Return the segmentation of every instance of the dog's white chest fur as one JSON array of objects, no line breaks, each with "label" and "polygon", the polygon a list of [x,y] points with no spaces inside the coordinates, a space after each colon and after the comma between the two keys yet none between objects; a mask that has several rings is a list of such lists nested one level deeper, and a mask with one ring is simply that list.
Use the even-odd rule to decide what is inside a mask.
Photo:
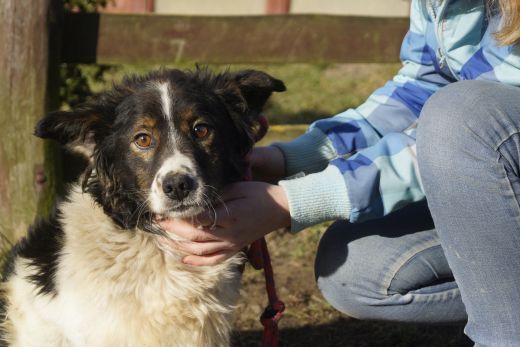
[{"label": "dog's white chest fur", "polygon": [[231,327],[231,313],[238,297],[239,287],[239,256],[213,267],[190,267],[182,264],[177,256],[168,254],[160,250],[156,236],[139,230],[125,232],[118,229],[89,196],[75,190],[62,208],[65,239],[56,274],[56,295],[47,294],[37,295],[35,286],[26,280],[33,270],[20,257],[15,264],[16,274],[3,287],[9,299],[7,307],[8,322],[5,327],[12,346],[114,347],[171,346],[220,346],[229,344],[228,338]]}]

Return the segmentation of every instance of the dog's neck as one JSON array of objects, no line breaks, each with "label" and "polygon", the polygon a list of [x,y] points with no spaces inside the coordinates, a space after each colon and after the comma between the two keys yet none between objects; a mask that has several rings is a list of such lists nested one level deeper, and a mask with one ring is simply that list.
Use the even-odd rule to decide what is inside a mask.
[{"label": "dog's neck", "polygon": [[[216,272],[221,270],[219,266],[214,267],[193,268],[181,263],[182,254],[170,248],[163,246],[159,239],[166,234],[153,233],[138,228],[128,229],[123,229],[113,221],[111,217],[105,214],[102,207],[98,204],[94,200],[88,193],[84,193],[79,186],[73,186],[65,202],[60,207],[62,224],[64,229],[67,246],[78,247],[75,251],[83,253],[83,257],[93,257],[92,254],[114,261],[117,258],[121,258],[123,253],[135,254],[136,259],[147,256],[147,259],[143,259],[143,263],[150,263],[151,259],[157,259],[158,264],[143,271],[161,271],[157,266],[166,267],[170,270],[196,272]],[[240,257],[234,257],[233,263],[241,263]],[[221,266],[228,267],[228,261]]]}]

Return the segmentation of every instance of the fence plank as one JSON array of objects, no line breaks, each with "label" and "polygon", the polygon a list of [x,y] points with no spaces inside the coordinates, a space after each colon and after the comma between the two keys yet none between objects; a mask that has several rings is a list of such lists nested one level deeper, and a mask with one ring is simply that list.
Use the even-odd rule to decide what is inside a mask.
[{"label": "fence plank", "polygon": [[207,17],[146,15],[87,14],[68,14],[65,19],[62,61],[67,62],[113,64],[169,64],[179,62],[224,63],[293,63],[297,62],[318,63],[343,62],[397,62],[399,55],[399,47],[408,26],[408,18],[384,18],[314,15],[260,16],[246,17]]}]

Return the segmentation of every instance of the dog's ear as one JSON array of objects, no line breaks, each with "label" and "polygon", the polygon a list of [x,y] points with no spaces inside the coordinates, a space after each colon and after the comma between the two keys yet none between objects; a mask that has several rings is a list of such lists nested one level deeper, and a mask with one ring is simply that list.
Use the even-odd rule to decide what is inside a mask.
[{"label": "dog's ear", "polygon": [[256,117],[260,113],[266,102],[273,92],[282,92],[286,90],[286,88],[283,82],[263,72],[254,70],[244,70],[232,74],[232,78],[241,95],[245,101],[249,116]]},{"label": "dog's ear", "polygon": [[131,88],[126,85],[114,86],[113,91],[100,93],[77,107],[69,111],[55,111],[48,114],[39,121],[35,127],[34,134],[40,138],[51,139],[57,141],[69,149],[85,156],[90,159],[93,153],[95,145],[110,133],[115,118],[117,106],[129,95],[133,92]]},{"label": "dog's ear", "polygon": [[110,126],[109,120],[98,110],[93,107],[84,106],[70,111],[55,111],[48,114],[38,122],[33,133],[37,136],[44,139],[51,139],[56,141],[73,151],[84,155],[88,158],[92,157],[96,141],[106,134]]},{"label": "dog's ear", "polygon": [[287,90],[284,83],[263,72],[254,70],[244,70],[233,73],[227,72],[216,77],[216,92],[222,99],[230,111],[240,114],[254,120],[258,116],[272,92],[279,92]]},{"label": "dog's ear", "polygon": [[284,83],[263,72],[254,70],[245,70],[232,73],[225,73],[219,76],[217,86],[216,92],[224,102],[235,124],[240,136],[245,141],[241,145],[243,149],[247,151],[253,144],[261,127],[260,114],[267,100],[273,92],[281,92],[286,90]]}]

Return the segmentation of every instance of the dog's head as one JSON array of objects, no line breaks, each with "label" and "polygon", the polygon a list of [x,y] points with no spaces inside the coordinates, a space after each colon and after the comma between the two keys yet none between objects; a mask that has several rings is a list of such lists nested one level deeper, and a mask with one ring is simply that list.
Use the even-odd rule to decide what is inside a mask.
[{"label": "dog's head", "polygon": [[37,124],[35,132],[37,136],[56,140],[69,148],[86,156],[90,163],[83,177],[83,189],[90,194],[119,225],[125,228],[140,227],[150,231],[151,216],[185,217],[198,214],[217,199],[217,193],[222,186],[241,179],[246,165],[244,158],[253,146],[260,111],[273,91],[284,91],[286,86],[282,82],[262,72],[250,70],[214,75],[203,69],[190,72],[163,69],[140,77],[128,77],[111,91],[100,94],[88,102],[71,111],[59,111],[50,113]]}]

